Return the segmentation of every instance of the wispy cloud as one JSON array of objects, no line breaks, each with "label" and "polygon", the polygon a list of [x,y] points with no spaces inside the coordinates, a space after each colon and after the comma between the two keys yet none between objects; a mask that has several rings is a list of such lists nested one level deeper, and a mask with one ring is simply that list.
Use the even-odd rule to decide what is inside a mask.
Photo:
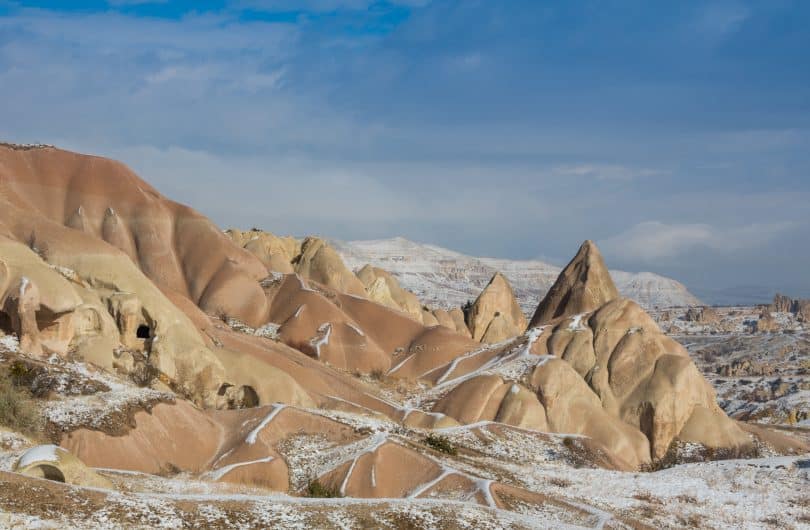
[{"label": "wispy cloud", "polygon": [[[542,254],[565,262],[576,242],[588,238],[606,241],[609,260],[624,257],[622,268],[652,267],[688,282],[708,275],[721,285],[726,279],[699,250],[733,259],[742,282],[757,279],[762,242],[793,284],[806,282],[807,250],[790,244],[787,236],[810,224],[810,139],[806,103],[810,50],[803,46],[810,25],[786,22],[810,17],[803,4],[723,2],[693,10],[674,3],[638,3],[632,21],[605,3],[569,3],[564,9],[526,0],[513,2],[324,0],[228,1],[211,10],[196,2],[185,12],[174,3],[117,10],[103,4],[95,11],[31,9],[9,6],[0,22],[0,136],[7,140],[47,142],[123,159],[167,194],[201,209],[223,225],[258,224],[278,232],[315,232],[346,239],[402,235],[478,254],[526,258]],[[693,260],[698,271],[670,267]],[[717,43],[732,36],[744,36],[725,48]],[[271,16],[284,11],[305,16]]]},{"label": "wispy cloud", "polygon": [[656,221],[647,221],[635,225],[621,233],[605,239],[600,242],[605,251],[626,260],[637,260],[647,262],[653,262],[675,258],[693,250],[701,248],[724,252],[734,252],[759,248],[773,239],[795,227],[795,223],[789,222],[763,223],[755,223],[742,226],[726,227],[718,227],[707,224],[669,224]]},{"label": "wispy cloud", "polygon": [[748,7],[738,2],[721,1],[709,3],[700,10],[695,24],[699,31],[706,35],[714,37],[724,37],[738,30],[743,23],[750,17],[751,11]]},{"label": "wispy cloud", "polygon": [[666,172],[662,170],[627,166],[623,165],[609,164],[574,164],[572,165],[563,165],[553,168],[554,173],[561,176],[582,177],[604,180],[629,181],[639,178],[661,175]]}]

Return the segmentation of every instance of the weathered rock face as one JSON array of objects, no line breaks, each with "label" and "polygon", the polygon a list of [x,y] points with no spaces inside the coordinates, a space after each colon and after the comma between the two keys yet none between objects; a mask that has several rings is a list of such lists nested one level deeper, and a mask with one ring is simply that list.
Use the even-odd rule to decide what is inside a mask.
[{"label": "weathered rock face", "polygon": [[235,243],[257,257],[265,266],[266,270],[285,274],[293,272],[292,260],[300,254],[301,244],[292,237],[279,237],[269,232],[254,230],[243,232],[237,229],[230,229],[225,232]]},{"label": "weathered rock face", "polygon": [[394,277],[385,270],[367,265],[357,272],[358,279],[363,283],[368,299],[407,314],[417,322],[424,323],[422,305],[416,295],[402,288]]},{"label": "weathered rock face", "polygon": [[713,308],[709,307],[690,307],[685,314],[685,320],[689,322],[706,323],[714,323],[719,321],[719,316]]},{"label": "weathered rock face", "polygon": [[113,489],[112,483],[89,468],[79,459],[63,448],[53,445],[43,445],[34,447],[22,454],[15,466],[15,472],[25,475],[61,482],[78,486],[91,487],[106,489]]},{"label": "weathered rock face", "polygon": [[[718,430],[725,431],[727,439],[734,440],[731,448],[738,449],[748,443],[748,439],[717,405],[713,389],[701,375],[682,346],[662,333],[656,324],[637,304],[625,299],[615,299],[590,314],[555,321],[546,341],[535,342],[534,353],[550,353],[566,361],[598,399],[607,415],[633,427],[644,433],[649,441],[652,459],[662,458],[687,423],[691,421],[690,436],[694,439],[701,431],[708,436]],[[538,391],[543,394],[542,379],[535,379]],[[610,440],[600,440],[610,447]]]},{"label": "weathered rock face", "polygon": [[526,329],[527,321],[516,300],[512,289],[505,277],[497,272],[487,286],[474,302],[468,316],[468,325],[474,340],[489,343],[499,342],[518,335]]},{"label": "weathered rock face", "polygon": [[602,256],[595,244],[591,241],[585,241],[574,258],[563,270],[554,284],[545,297],[540,303],[530,323],[530,327],[534,327],[556,318],[589,312],[614,299],[619,298],[619,294],[604,263]]},{"label": "weathered rock face", "polygon": [[810,323],[810,300],[802,299],[804,300],[798,300],[796,304],[796,311],[795,313],[798,321],[806,323]]},{"label": "weathered rock face", "polygon": [[810,300],[802,299],[791,299],[790,297],[780,294],[776,294],[772,303],[768,309],[771,312],[781,312],[794,314],[796,318],[799,322],[810,322]]},{"label": "weathered rock face", "polygon": [[760,314],[759,318],[755,324],[755,331],[762,333],[773,332],[778,331],[779,327],[778,322],[774,318],[770,311],[766,309]]},{"label": "weathered rock face", "polygon": [[521,385],[504,381],[501,377],[494,375],[482,375],[470,379],[457,386],[433,407],[433,412],[439,412],[456,419],[465,425],[482,421],[494,421],[524,428],[547,432],[548,426],[545,410],[534,392]]},{"label": "weathered rock face", "polygon": [[790,297],[777,293],[769,309],[773,312],[792,312],[794,308],[794,301]]},{"label": "weathered rock face", "polygon": [[307,237],[301,245],[301,254],[295,257],[293,264],[296,273],[305,278],[313,280],[328,287],[339,291],[358,296],[365,296],[366,292],[362,283],[345,265],[337,253],[322,239],[314,237]]}]

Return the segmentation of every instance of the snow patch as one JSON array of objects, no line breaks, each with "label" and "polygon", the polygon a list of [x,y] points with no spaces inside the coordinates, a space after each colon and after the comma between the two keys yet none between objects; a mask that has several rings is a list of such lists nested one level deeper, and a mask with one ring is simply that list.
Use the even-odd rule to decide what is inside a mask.
[{"label": "snow patch", "polygon": [[59,463],[59,453],[66,453],[67,451],[55,445],[49,444],[34,447],[25,452],[20,458],[18,463],[18,467],[23,468],[38,462],[48,462]]}]

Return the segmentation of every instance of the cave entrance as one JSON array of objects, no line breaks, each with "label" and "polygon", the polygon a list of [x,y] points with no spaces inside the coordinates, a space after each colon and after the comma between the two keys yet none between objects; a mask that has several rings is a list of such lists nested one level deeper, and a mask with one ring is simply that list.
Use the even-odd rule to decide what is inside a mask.
[{"label": "cave entrance", "polygon": [[54,466],[46,464],[41,465],[37,466],[31,470],[31,474],[53,481],[65,483],[65,479],[64,475],[61,470]]},{"label": "cave entrance", "polygon": [[136,331],[136,338],[141,339],[149,339],[151,335],[150,329],[147,325],[141,324],[143,325],[139,325]]},{"label": "cave entrance", "polygon": [[8,314],[0,310],[0,332],[5,333],[3,334],[9,335],[14,334],[14,330],[12,326],[12,321]]}]

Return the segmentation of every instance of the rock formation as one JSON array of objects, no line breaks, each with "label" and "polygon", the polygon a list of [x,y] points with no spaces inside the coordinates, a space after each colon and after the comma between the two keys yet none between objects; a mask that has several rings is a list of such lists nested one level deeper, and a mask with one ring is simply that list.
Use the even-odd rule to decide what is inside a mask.
[{"label": "rock formation", "polygon": [[810,300],[806,299],[791,299],[790,297],[780,294],[776,294],[773,301],[769,307],[768,310],[772,312],[777,312],[792,313],[799,322],[810,322]]},{"label": "rock formation", "polygon": [[42,478],[79,486],[108,489],[113,489],[112,483],[99,475],[64,448],[53,445],[41,445],[32,448],[23,453],[15,465],[15,472],[32,477]]},{"label": "rock formation", "polygon": [[527,321],[516,300],[510,284],[502,274],[496,273],[492,278],[487,286],[474,302],[467,317],[468,325],[474,340],[489,343],[499,342],[518,335],[526,329]]},{"label": "rock formation", "polygon": [[[715,456],[745,456],[758,440],[796,452],[807,450],[803,443],[774,443],[778,436],[728,419],[685,349],[663,333],[639,305],[619,295],[595,245],[586,241],[538,307],[529,329],[507,278],[496,273],[468,311],[429,309],[385,270],[369,266],[353,274],[324,240],[281,238],[260,230],[222,232],[195,211],[168,200],[119,163],[49,148],[14,149],[0,146],[0,369],[24,373],[48,423],[46,434],[62,447],[29,448],[27,438],[3,435],[0,461],[17,462],[12,480],[44,478],[107,490],[147,474],[180,473],[172,481],[190,477],[221,493],[257,487],[285,493],[376,498],[409,497],[408,507],[421,500],[477,503],[499,516],[514,510],[527,522],[526,509],[553,510],[561,524],[593,525],[604,521],[599,511],[550,498],[563,485],[535,492],[514,474],[553,464],[639,471],[659,463],[689,444]],[[6,459],[6,440],[21,444],[17,460]],[[697,322],[712,319],[709,308],[690,314]],[[786,395],[790,381],[772,388],[773,396]],[[731,375],[755,369],[741,365],[727,369]],[[28,494],[46,491],[48,485],[34,484]],[[169,484],[152,476],[145,484]],[[0,472],[3,488],[12,473]],[[104,467],[135,472],[115,474]],[[767,310],[759,321],[774,320]]]},{"label": "rock formation", "polygon": [[368,299],[405,313],[418,322],[424,322],[422,304],[414,294],[402,288],[396,279],[390,273],[379,268],[366,265],[357,272],[358,279],[363,283]]},{"label": "rock formation", "polygon": [[339,256],[324,240],[314,237],[308,237],[302,242],[300,254],[294,258],[293,265],[296,273],[305,278],[313,280],[327,287],[358,296],[365,296],[365,288],[358,278],[346,267]]},{"label": "rock formation", "polygon": [[684,317],[686,321],[690,322],[705,323],[715,323],[719,321],[719,316],[715,310],[710,307],[705,306],[701,307],[690,307],[686,312]]},{"label": "rock formation", "polygon": [[755,324],[755,331],[761,333],[766,333],[778,331],[779,325],[775,318],[773,316],[771,312],[764,308],[760,314],[758,319]]},{"label": "rock formation", "polygon": [[225,232],[236,244],[256,256],[265,266],[267,270],[285,274],[294,272],[292,262],[301,252],[301,244],[292,237],[279,237],[269,232],[254,230],[243,232],[237,229],[230,229]]},{"label": "rock formation", "polygon": [[538,306],[530,323],[530,327],[534,327],[556,318],[590,312],[610,301],[618,298],[619,294],[608,272],[601,255],[595,244],[588,240],[583,243],[575,257],[563,270],[545,297]]},{"label": "rock formation", "polygon": [[[697,443],[728,455],[745,454],[753,450],[751,438],[719,408],[713,389],[700,373],[682,346],[662,333],[650,316],[637,304],[627,299],[613,298],[583,313],[554,318],[541,327],[531,328],[524,337],[506,345],[472,352],[432,372],[442,396],[433,408],[463,423],[485,420],[541,424],[541,416],[551,431],[585,434],[603,446],[630,468],[644,467],[667,456],[678,443]],[[557,283],[566,286],[566,292],[576,296],[561,296],[559,307],[588,307],[586,302],[610,296],[592,296],[583,301],[582,293],[601,293],[599,289],[588,290],[586,286],[594,286],[594,271],[600,276],[597,285],[611,285],[609,275],[586,244],[572,266],[564,271]],[[523,398],[519,409],[525,412],[516,416],[506,415],[508,390]],[[497,373],[507,374],[521,383],[511,386]],[[545,299],[540,308],[551,307]]]}]

